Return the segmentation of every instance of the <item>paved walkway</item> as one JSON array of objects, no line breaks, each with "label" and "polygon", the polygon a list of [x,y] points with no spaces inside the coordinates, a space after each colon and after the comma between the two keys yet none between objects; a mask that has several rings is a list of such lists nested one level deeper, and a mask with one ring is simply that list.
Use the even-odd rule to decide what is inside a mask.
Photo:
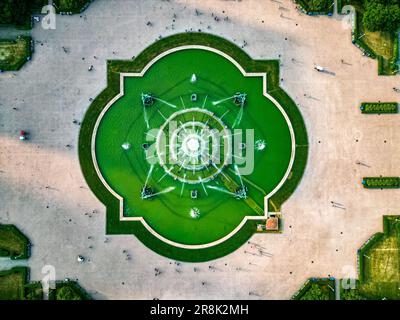
[{"label": "paved walkway", "polygon": [[[82,16],[58,16],[56,30],[44,30],[37,24],[31,33],[37,42],[33,59],[18,73],[0,74],[0,223],[14,223],[32,240],[31,275],[33,280],[40,280],[43,265],[48,264],[55,266],[58,279],[68,278],[76,279],[97,298],[114,299],[134,298],[189,299],[288,299],[310,276],[343,278],[343,266],[356,267],[356,251],[373,233],[382,230],[382,214],[400,214],[400,195],[398,190],[363,190],[360,181],[364,175],[400,175],[400,116],[361,116],[358,106],[363,101],[399,101],[400,96],[391,89],[399,84],[399,77],[377,77],[377,61],[364,57],[350,41],[350,27],[343,17],[307,16],[298,12],[291,1],[281,2],[252,0],[232,1],[202,0],[96,0]],[[80,170],[77,151],[79,127],[73,123],[74,119],[81,120],[93,97],[106,87],[106,59],[130,59],[161,36],[198,29],[222,36],[242,46],[255,59],[280,59],[282,86],[297,103],[305,119],[310,141],[309,161],[301,184],[282,208],[285,228],[282,234],[254,235],[252,241],[226,257],[207,263],[175,263],[152,252],[133,236],[105,236],[105,209],[88,188]],[[18,132],[22,129],[29,131],[32,139],[25,143],[18,141]],[[315,72],[314,64],[321,65],[336,75]],[[80,253],[88,259],[85,263],[78,263],[76,258]],[[341,202],[345,209],[334,208],[330,201]],[[356,161],[365,162],[369,167],[357,165]],[[158,268],[162,274],[155,276],[154,268]],[[94,65],[94,71],[87,72],[89,65]]]},{"label": "paved walkway", "polygon": [[21,266],[28,266],[28,261],[26,260],[12,260],[8,258],[0,258],[0,271],[4,270],[8,270],[14,267]]},{"label": "paved walkway", "polygon": [[10,27],[0,27],[0,39],[13,39],[17,37],[18,36],[29,36],[31,32],[30,30],[20,30]]}]

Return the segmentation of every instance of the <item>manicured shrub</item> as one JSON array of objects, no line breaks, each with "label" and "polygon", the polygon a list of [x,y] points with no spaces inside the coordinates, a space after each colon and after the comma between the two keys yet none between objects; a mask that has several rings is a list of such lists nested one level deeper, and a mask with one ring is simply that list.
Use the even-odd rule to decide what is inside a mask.
[{"label": "manicured shrub", "polygon": [[397,62],[399,55],[399,38],[395,33],[394,38],[394,40],[392,57],[389,62],[391,71],[392,71],[394,75],[398,70],[398,66]]},{"label": "manicured shrub", "polygon": [[400,177],[364,177],[362,181],[364,188],[400,188]]},{"label": "manicured shrub", "polygon": [[372,114],[391,113],[397,113],[398,111],[398,103],[394,102],[377,103],[369,102],[365,102],[361,104],[360,109],[363,114]]}]

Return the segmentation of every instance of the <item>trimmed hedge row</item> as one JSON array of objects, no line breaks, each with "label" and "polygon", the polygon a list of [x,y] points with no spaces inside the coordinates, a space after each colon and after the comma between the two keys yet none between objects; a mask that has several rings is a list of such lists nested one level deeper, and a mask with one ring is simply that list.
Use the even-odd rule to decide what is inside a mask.
[{"label": "trimmed hedge row", "polygon": [[400,60],[399,53],[399,36],[395,34],[394,36],[393,51],[392,57],[389,61],[390,67],[393,72],[396,73],[399,71],[399,62],[400,64],[399,58]]},{"label": "trimmed hedge row", "polygon": [[201,45],[213,47],[231,56],[248,72],[267,72],[268,92],[282,105],[291,121],[294,129],[297,144],[302,151],[296,152],[295,162],[293,168],[297,168],[291,177],[284,184],[279,192],[273,196],[279,197],[276,201],[278,207],[293,191],[299,183],[306,165],[308,150],[308,140],[303,119],[295,103],[279,86],[279,61],[275,60],[264,61],[251,59],[244,51],[231,42],[221,37],[203,33],[183,33],[164,38],[151,45],[138,55],[133,61],[108,61],[107,70],[107,88],[97,96],[88,109],[82,122],[79,138],[79,158],[82,171],[91,190],[107,208],[106,229],[107,234],[133,234],[147,247],[163,256],[184,261],[196,262],[212,260],[223,256],[237,249],[255,233],[257,222],[249,220],[233,237],[218,245],[203,249],[185,249],[169,245],[154,236],[138,221],[128,221],[120,222],[119,217],[119,202],[103,185],[96,172],[91,154],[91,137],[97,118],[107,103],[119,93],[119,73],[124,72],[140,72],[150,61],[161,53],[172,48],[185,45]]},{"label": "trimmed hedge row", "polygon": [[370,188],[372,189],[377,188],[375,189],[382,188],[380,189],[387,188],[400,188],[400,177],[364,177],[362,181],[364,188]]},{"label": "trimmed hedge row", "polygon": [[361,112],[364,114],[371,114],[392,113],[397,113],[398,111],[398,103],[394,102],[386,102],[382,103],[376,102],[363,102],[360,107]]},{"label": "trimmed hedge row", "polygon": [[23,247],[22,251],[15,251],[11,248],[6,245],[1,245],[0,249],[0,257],[9,257],[13,260],[22,259],[28,259],[30,256],[30,247],[31,245],[28,238],[16,227],[13,225],[0,225],[0,234],[7,235],[11,235],[17,239],[22,247]]}]

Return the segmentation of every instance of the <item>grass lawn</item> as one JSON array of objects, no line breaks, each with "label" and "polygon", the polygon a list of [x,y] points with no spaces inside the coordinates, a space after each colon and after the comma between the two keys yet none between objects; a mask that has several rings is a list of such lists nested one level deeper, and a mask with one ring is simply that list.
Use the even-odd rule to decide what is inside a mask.
[{"label": "grass lawn", "polygon": [[357,21],[355,31],[355,38],[358,43],[358,45],[368,52],[372,52],[371,56],[375,58],[373,55],[377,56],[378,60],[378,75],[394,75],[397,71],[397,67],[396,63],[398,54],[397,34],[388,32],[370,32],[365,29],[362,22],[364,9],[362,3],[356,2],[353,0],[342,0],[338,2],[338,12],[342,12],[342,7],[346,5],[353,5],[356,11],[356,19]]},{"label": "grass lawn", "polygon": [[20,37],[15,40],[0,40],[0,70],[5,71],[15,71],[20,69],[27,61],[27,60],[31,55],[31,37]]},{"label": "grass lawn", "polygon": [[363,281],[359,283],[359,288],[360,293],[369,298],[376,299],[374,298],[380,299],[384,298],[391,299],[400,299],[400,217],[392,216],[383,218],[386,219],[386,229],[382,238],[364,252],[362,257],[363,265]]},{"label": "grass lawn", "polygon": [[371,32],[363,29],[361,24],[360,32],[366,35],[362,38],[368,46],[373,49],[376,54],[381,56],[388,60],[391,59],[393,53],[394,39],[393,34],[389,32]]},{"label": "grass lawn", "polygon": [[11,225],[0,225],[0,256],[8,256],[14,259],[25,259],[29,257],[29,241],[15,226]]},{"label": "grass lawn", "polygon": [[10,270],[0,272],[0,300],[24,300],[24,286],[26,282],[27,268],[23,268],[17,267],[19,268],[14,268]]}]

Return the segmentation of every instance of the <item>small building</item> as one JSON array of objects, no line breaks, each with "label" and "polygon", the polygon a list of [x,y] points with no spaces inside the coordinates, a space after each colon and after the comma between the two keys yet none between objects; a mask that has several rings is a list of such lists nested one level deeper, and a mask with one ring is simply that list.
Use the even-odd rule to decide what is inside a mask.
[{"label": "small building", "polygon": [[268,231],[278,231],[279,229],[279,218],[277,217],[273,217],[271,216],[267,218],[265,228]]}]

